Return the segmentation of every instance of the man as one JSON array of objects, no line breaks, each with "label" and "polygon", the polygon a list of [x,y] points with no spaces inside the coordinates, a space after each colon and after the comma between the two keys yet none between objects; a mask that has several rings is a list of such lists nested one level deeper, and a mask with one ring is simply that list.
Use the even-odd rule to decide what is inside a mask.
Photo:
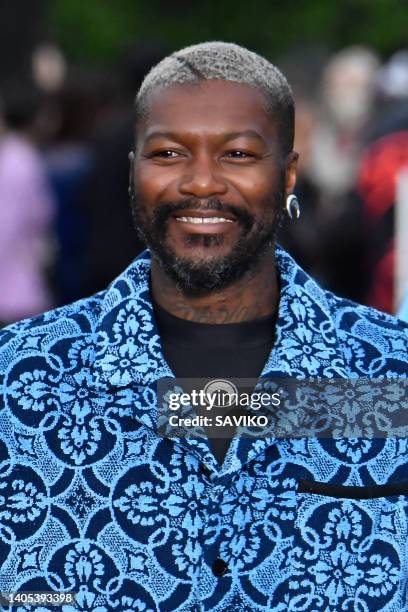
[{"label": "man", "polygon": [[284,208],[294,217],[297,209],[290,196],[295,184],[297,155],[293,150],[293,99],[283,74],[263,58],[231,43],[206,43],[181,50],[159,63],[146,77],[138,94],[135,149],[131,156],[130,188],[134,217],[149,248],[105,291],[72,305],[5,329],[1,337],[0,364],[4,396],[1,417],[1,554],[0,585],[2,592],[76,592],[76,603],[66,610],[252,611],[257,610],[401,610],[406,603],[407,451],[405,439],[232,438],[229,444],[205,438],[160,438],[157,433],[157,382],[166,377],[248,377],[305,379],[406,378],[407,326],[391,317],[333,296],[314,283],[283,250],[273,248],[275,229]]}]

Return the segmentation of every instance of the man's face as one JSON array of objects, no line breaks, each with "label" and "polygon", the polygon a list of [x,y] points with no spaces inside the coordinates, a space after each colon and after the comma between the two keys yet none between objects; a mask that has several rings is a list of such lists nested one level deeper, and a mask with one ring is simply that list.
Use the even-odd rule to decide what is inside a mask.
[{"label": "man's face", "polygon": [[198,293],[219,290],[238,280],[258,263],[273,238],[279,213],[283,209],[286,193],[293,185],[287,176],[285,160],[280,153],[277,127],[266,112],[263,94],[254,87],[231,82],[211,80],[195,84],[174,85],[150,96],[147,118],[138,125],[134,166],[132,172],[134,187],[132,207],[137,226],[151,252],[170,276],[185,292]]}]

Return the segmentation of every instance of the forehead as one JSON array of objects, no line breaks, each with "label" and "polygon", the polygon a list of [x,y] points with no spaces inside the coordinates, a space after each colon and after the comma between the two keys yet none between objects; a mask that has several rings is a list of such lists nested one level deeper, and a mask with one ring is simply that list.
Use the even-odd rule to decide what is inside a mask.
[{"label": "forehead", "polygon": [[219,80],[205,80],[197,83],[177,84],[160,89],[150,94],[147,100],[147,113],[140,126],[141,136],[157,130],[181,133],[208,133],[221,134],[225,132],[232,132],[254,130],[267,139],[276,137],[276,127],[275,122],[267,111],[267,104],[265,96],[259,89],[251,85]]}]

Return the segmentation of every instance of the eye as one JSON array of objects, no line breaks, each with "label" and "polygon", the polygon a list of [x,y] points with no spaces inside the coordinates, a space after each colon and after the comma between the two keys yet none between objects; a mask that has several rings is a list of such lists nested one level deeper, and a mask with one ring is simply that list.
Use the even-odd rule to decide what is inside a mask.
[{"label": "eye", "polygon": [[177,152],[173,150],[163,150],[159,151],[155,151],[150,154],[149,157],[154,158],[156,157],[164,159],[172,159],[180,156],[181,155]]},{"label": "eye", "polygon": [[232,151],[228,151],[223,155],[226,157],[230,159],[239,160],[250,160],[255,158],[255,154],[246,151],[240,150],[230,150]]}]

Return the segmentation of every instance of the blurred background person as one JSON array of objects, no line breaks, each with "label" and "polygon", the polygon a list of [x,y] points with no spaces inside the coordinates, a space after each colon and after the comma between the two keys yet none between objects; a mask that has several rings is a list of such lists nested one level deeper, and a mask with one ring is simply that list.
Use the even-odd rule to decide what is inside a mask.
[{"label": "blurred background person", "polygon": [[[58,118],[52,140],[48,145],[45,156],[49,178],[55,195],[56,213],[54,225],[56,240],[58,245],[52,279],[52,286],[56,301],[60,305],[66,304],[83,297],[89,272],[85,265],[85,253],[89,240],[93,218],[89,214],[89,206],[87,202],[86,186],[88,178],[94,167],[96,152],[92,144],[93,137],[97,124],[110,112],[114,88],[108,74],[102,70],[89,71],[85,68],[71,67],[67,72],[65,79],[53,97]],[[95,214],[99,215],[100,205],[92,199]]]},{"label": "blurred background person", "polygon": [[[360,302],[366,299],[365,259],[362,247],[364,230],[361,204],[353,191],[364,141],[374,107],[376,74],[380,64],[378,57],[370,49],[359,46],[352,46],[311,64],[307,60],[307,55],[303,52],[296,63],[297,71],[305,75],[294,79],[295,98],[297,107],[296,138],[295,147],[300,153],[300,174],[295,191],[303,205],[301,223],[286,223],[280,239],[299,263],[325,287],[338,294]],[[303,85],[297,92],[298,84],[309,79],[309,90]]]},{"label": "blurred background person", "polygon": [[0,138],[0,324],[10,323],[20,319],[43,312],[53,306],[53,300],[46,278],[46,270],[51,258],[51,243],[50,239],[54,209],[53,197],[47,176],[44,161],[39,150],[42,134],[41,120],[43,108],[43,97],[33,83],[27,80],[18,79],[4,83],[0,88],[0,105],[3,127]]},{"label": "blurred background person", "polygon": [[[396,288],[396,207],[400,177],[408,170],[408,51],[402,50],[393,55],[377,73],[377,107],[362,155],[356,182],[356,189],[362,203],[364,219],[365,235],[362,246],[365,254],[365,275],[367,279],[367,289],[364,298],[365,303],[381,310],[391,313],[396,312],[399,306]],[[408,200],[398,204],[408,210]]]},{"label": "blurred background person", "polygon": [[326,202],[326,208],[335,208],[340,198],[349,192],[355,181],[359,157],[373,111],[375,99],[375,87],[377,72],[380,66],[379,58],[371,49],[360,46],[352,46],[341,50],[330,57],[323,71],[320,87],[320,101],[319,120],[315,127],[312,144],[307,160],[308,172],[318,186],[322,197]]}]

